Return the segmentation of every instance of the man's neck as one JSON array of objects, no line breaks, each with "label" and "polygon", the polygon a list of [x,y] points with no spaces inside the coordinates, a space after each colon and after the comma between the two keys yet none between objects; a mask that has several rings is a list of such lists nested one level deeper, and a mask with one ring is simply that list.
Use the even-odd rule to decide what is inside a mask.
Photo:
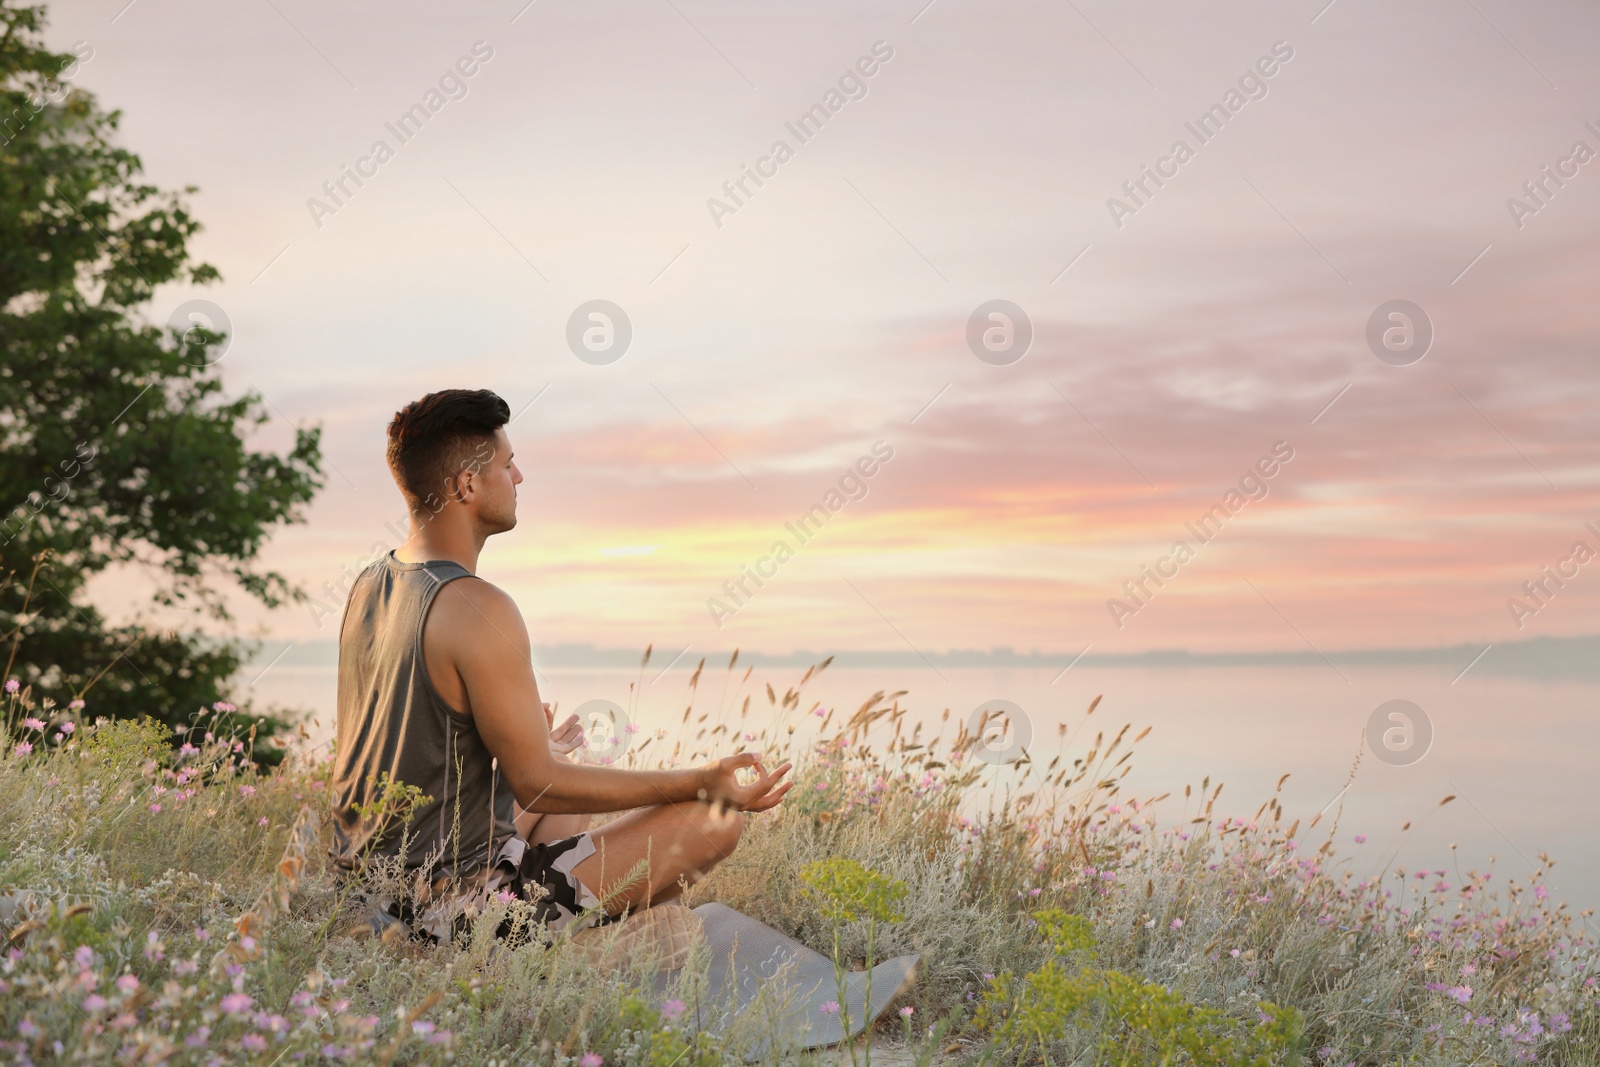
[{"label": "man's neck", "polygon": [[455,562],[474,575],[484,542],[465,522],[455,521],[459,516],[442,514],[428,518],[411,517],[408,538],[394,554],[401,562],[412,563],[440,560]]}]

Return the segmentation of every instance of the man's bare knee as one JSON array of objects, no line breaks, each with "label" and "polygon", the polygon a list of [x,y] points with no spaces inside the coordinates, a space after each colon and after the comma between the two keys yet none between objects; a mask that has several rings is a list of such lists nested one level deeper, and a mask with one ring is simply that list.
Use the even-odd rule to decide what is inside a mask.
[{"label": "man's bare knee", "polygon": [[742,813],[725,809],[719,813],[714,813],[712,817],[716,828],[711,837],[720,858],[724,859],[731,855],[738,846],[744,826],[745,818]]},{"label": "man's bare knee", "polygon": [[742,813],[726,807],[695,801],[679,805],[679,810],[709,843],[717,860],[724,859],[731,855],[738,845],[744,825],[744,817]]}]

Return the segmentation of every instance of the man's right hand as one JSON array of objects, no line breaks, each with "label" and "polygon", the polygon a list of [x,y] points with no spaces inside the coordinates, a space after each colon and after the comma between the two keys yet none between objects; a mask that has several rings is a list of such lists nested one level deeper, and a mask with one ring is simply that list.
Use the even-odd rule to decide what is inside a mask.
[{"label": "man's right hand", "polygon": [[587,744],[587,737],[580,724],[576,714],[570,714],[559,727],[554,722],[552,706],[548,703],[542,704],[550,733],[550,746],[553,752],[561,756],[566,756]]},{"label": "man's right hand", "polygon": [[[765,770],[758,754],[745,752],[720,759],[702,769],[702,798],[713,803],[719,802],[739,811],[765,811],[777,805],[794,785],[793,781],[778,783],[792,767],[792,763],[785,763],[769,774]],[[741,784],[738,779],[738,771],[753,767],[758,776],[748,784]]]}]

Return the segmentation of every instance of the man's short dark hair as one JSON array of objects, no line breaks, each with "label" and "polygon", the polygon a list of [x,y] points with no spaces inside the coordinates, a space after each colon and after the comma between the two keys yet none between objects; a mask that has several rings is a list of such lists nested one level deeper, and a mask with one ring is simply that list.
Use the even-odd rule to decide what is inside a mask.
[{"label": "man's short dark hair", "polygon": [[466,470],[478,470],[493,454],[495,432],[507,423],[511,415],[507,402],[490,390],[449,389],[431,393],[396,413],[388,428],[387,460],[392,473],[410,509],[436,511],[447,498],[456,476]]}]

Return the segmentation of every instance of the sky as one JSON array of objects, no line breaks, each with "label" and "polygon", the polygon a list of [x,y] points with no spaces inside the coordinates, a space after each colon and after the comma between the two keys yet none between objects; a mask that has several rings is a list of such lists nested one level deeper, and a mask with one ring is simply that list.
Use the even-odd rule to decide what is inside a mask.
[{"label": "sky", "polygon": [[[1600,76],[1589,54],[1600,11],[1585,4],[1302,2],[828,2],[783,8],[712,0],[313,4],[304,0],[77,0],[51,8],[50,43],[92,47],[74,82],[123,112],[121,135],[160,186],[185,187],[205,229],[192,246],[225,280],[203,289],[163,288],[148,310],[158,323],[197,297],[223,309],[231,337],[217,370],[231,392],[258,391],[271,417],[250,443],[282,450],[298,426],[321,426],[328,479],[301,524],[276,533],[262,560],[305,585],[314,602],[274,613],[241,605],[249,631],[289,642],[332,639],[346,575],[398,541],[405,510],[383,464],[384,426],[397,408],[438,387],[493,388],[509,401],[521,485],[518,528],[489,542],[479,572],[516,596],[536,643],[719,650],[1017,648],[1058,654],[1391,648],[1594,634],[1600,570],[1573,547],[1600,548],[1597,340],[1600,336]],[[620,307],[632,335],[624,350],[585,350],[586,304]],[[97,581],[96,596],[122,614],[148,613],[146,578],[119,572]],[[829,517],[804,540],[790,527],[816,505]],[[1011,327],[981,309],[1007,300]]]}]

